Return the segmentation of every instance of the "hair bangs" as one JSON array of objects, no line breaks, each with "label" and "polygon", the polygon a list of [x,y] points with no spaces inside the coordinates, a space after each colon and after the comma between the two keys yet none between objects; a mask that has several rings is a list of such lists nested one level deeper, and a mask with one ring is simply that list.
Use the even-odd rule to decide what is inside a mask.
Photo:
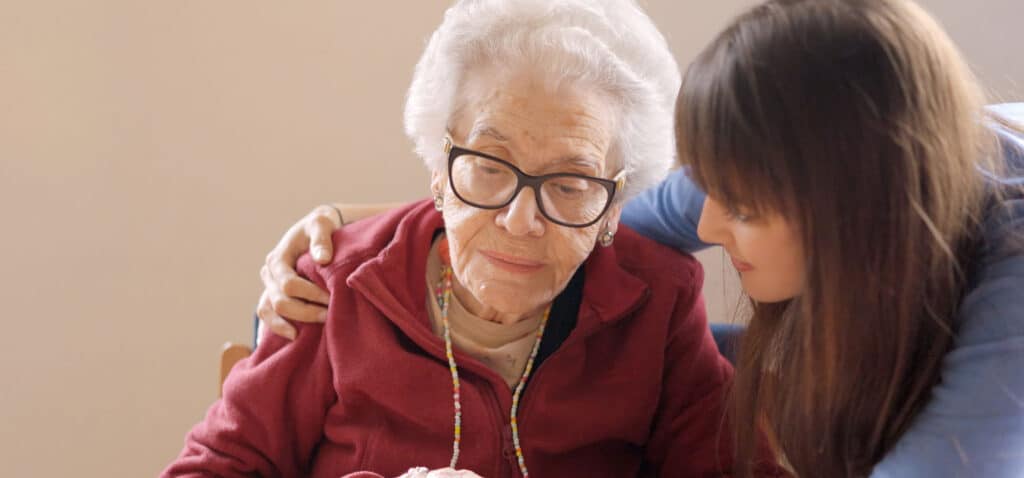
[{"label": "hair bangs", "polygon": [[782,163],[784,159],[780,143],[767,139],[781,136],[778,132],[764,130],[771,127],[771,122],[752,121],[751,116],[764,108],[757,101],[756,87],[738,73],[745,68],[735,64],[736,60],[721,54],[712,54],[720,49],[710,49],[696,59],[684,76],[676,104],[676,123],[677,151],[679,160],[695,183],[711,197],[729,208],[756,214],[772,212],[787,215],[792,212],[793,198],[785,197],[785,192],[792,188],[783,187],[782,169],[767,166]]}]

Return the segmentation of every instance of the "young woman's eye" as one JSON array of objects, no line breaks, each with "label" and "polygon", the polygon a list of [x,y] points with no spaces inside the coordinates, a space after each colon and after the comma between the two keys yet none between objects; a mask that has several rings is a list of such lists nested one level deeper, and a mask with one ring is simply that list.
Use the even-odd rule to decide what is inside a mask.
[{"label": "young woman's eye", "polygon": [[726,210],[726,215],[731,219],[738,222],[747,222],[753,219],[752,215],[744,213],[734,208],[730,208]]}]

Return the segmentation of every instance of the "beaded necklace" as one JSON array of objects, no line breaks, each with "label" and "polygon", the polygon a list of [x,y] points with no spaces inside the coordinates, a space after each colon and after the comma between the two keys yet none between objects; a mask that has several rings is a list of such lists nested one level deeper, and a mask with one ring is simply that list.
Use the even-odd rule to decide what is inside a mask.
[{"label": "beaded necklace", "polygon": [[[454,429],[453,452],[449,468],[455,468],[459,457],[460,449],[462,424],[461,417],[460,382],[453,350],[448,314],[452,291],[452,273],[447,238],[442,238],[439,242],[438,252],[442,263],[441,278],[435,289],[435,296],[441,310],[441,316],[446,354],[452,378],[454,407]],[[545,311],[536,333],[536,339],[522,375],[513,393],[512,404],[510,411],[510,424],[517,462],[523,478],[529,477],[519,438],[517,419],[517,413],[520,395],[526,384],[539,350],[542,338],[550,313],[550,305]]]}]

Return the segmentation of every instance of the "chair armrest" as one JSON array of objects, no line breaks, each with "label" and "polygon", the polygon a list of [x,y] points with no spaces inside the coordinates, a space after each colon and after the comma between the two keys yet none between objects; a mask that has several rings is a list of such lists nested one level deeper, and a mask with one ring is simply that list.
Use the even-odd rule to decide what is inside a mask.
[{"label": "chair armrest", "polygon": [[222,396],[222,389],[224,381],[236,363],[252,354],[252,349],[245,345],[226,342],[222,349],[220,361],[220,379],[218,385],[218,397]]}]

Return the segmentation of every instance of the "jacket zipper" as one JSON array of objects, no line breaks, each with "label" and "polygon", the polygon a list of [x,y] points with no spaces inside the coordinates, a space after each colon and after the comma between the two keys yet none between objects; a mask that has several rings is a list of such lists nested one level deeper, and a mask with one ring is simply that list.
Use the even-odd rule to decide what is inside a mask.
[{"label": "jacket zipper", "polygon": [[500,453],[498,459],[498,473],[495,477],[506,478],[515,478],[517,475],[518,466],[512,441],[510,424],[505,420],[500,401],[492,384],[488,383],[487,387],[492,404],[491,411],[499,431],[499,445]]},{"label": "jacket zipper", "polygon": [[608,327],[618,323],[621,320],[631,315],[642,307],[647,302],[650,292],[648,289],[644,294],[644,297],[633,306],[615,319],[604,322],[586,333],[570,337],[549,356],[544,361],[534,373],[531,381],[520,400],[519,414],[517,418],[522,428],[523,419],[530,409],[529,405],[534,401],[529,399],[535,394],[528,393],[529,389],[535,389],[541,378],[547,375],[541,372],[551,367],[546,367],[552,360],[563,354],[563,351],[588,338]]}]

